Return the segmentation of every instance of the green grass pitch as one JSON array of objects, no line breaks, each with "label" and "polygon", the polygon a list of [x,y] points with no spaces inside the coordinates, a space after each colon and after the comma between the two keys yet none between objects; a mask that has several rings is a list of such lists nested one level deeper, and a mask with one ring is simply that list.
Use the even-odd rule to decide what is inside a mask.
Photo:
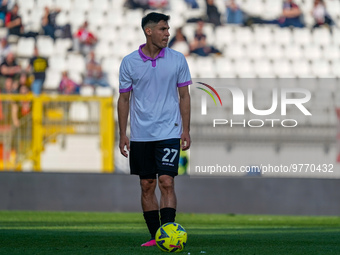
[{"label": "green grass pitch", "polygon": [[[140,247],[140,244],[148,240],[149,236],[141,213],[84,213],[62,212],[32,212],[0,211],[0,255],[14,255],[67,254],[74,255],[101,254],[99,255],[165,254],[156,247]],[[266,255],[291,254],[340,254],[340,217],[302,217],[288,216],[246,215],[198,214],[184,214],[178,213],[176,221],[184,226],[188,233],[188,239],[187,246],[181,254],[200,255],[204,254],[209,255],[250,254]]]}]

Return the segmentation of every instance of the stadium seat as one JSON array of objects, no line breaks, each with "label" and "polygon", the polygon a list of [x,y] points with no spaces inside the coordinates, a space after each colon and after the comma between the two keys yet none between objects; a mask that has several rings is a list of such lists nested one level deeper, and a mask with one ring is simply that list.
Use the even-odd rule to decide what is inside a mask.
[{"label": "stadium seat", "polygon": [[100,97],[112,97],[113,95],[113,89],[110,87],[96,87],[95,90],[95,94]]},{"label": "stadium seat", "polygon": [[49,68],[46,72],[46,79],[44,84],[44,88],[48,89],[52,89],[54,90],[58,89],[60,81],[61,81],[61,72],[56,71],[55,69],[51,69]]},{"label": "stadium seat", "polygon": [[214,60],[213,57],[207,57],[203,58],[197,58],[196,61],[196,65],[197,71],[199,74],[199,78],[214,78],[216,77],[215,70]]},{"label": "stadium seat", "polygon": [[263,4],[261,0],[252,0],[250,1],[244,2],[242,5],[242,9],[248,14],[252,16],[259,16],[264,12],[263,8]]},{"label": "stadium seat", "polygon": [[81,73],[73,70],[68,70],[68,74],[69,78],[73,80],[76,83],[80,85],[81,85],[83,80],[82,77]]},{"label": "stadium seat", "polygon": [[265,56],[269,59],[273,60],[280,59],[284,57],[283,52],[282,46],[279,44],[271,44],[266,46],[264,52],[265,52]]},{"label": "stadium seat", "polygon": [[334,60],[333,62],[332,60],[331,71],[331,72],[335,77],[340,78],[340,60]]},{"label": "stadium seat", "polygon": [[261,59],[266,56],[265,55],[263,47],[260,44],[256,43],[249,43],[247,46],[246,50],[246,54],[250,59],[254,60],[259,59]]},{"label": "stadium seat", "polygon": [[[124,23],[125,25],[125,20],[123,16],[122,11],[112,10],[110,10],[107,14],[107,24],[115,28],[121,27]],[[114,0],[113,2],[115,2]]]},{"label": "stadium seat", "polygon": [[88,13],[87,20],[91,25],[99,27],[103,26],[105,23],[106,16],[104,12],[102,10],[94,9],[96,10],[92,10]]},{"label": "stadium seat", "polygon": [[[224,45],[232,43],[235,41],[232,27],[228,26],[218,26],[215,31],[215,36],[217,39],[215,43],[216,43],[216,46]],[[187,35],[186,33],[185,35]]]},{"label": "stadium seat", "polygon": [[47,36],[38,36],[37,39],[36,45],[37,45],[39,52],[40,55],[47,58],[51,56],[55,52],[54,49],[54,42],[52,38]]},{"label": "stadium seat", "polygon": [[248,59],[244,59],[240,58],[235,60],[235,71],[238,77],[243,78],[254,78],[255,76],[254,70],[251,63]]},{"label": "stadium seat", "polygon": [[293,37],[290,29],[288,28],[278,28],[274,30],[274,34],[273,39],[274,37],[274,42],[277,44],[286,46],[287,45],[291,45],[293,40]]},{"label": "stadium seat", "polygon": [[67,70],[66,65],[66,61],[64,55],[54,55],[49,58],[49,69],[58,72],[66,71]]},{"label": "stadium seat", "polygon": [[92,5],[91,10],[97,10],[105,12],[109,12],[109,0],[95,0],[95,1]]},{"label": "stadium seat", "polygon": [[55,1],[55,5],[56,7],[61,9],[63,11],[67,11],[71,10],[72,5],[72,1],[58,0],[53,0]]},{"label": "stadium seat", "polygon": [[54,54],[59,55],[66,55],[67,51],[71,48],[73,43],[71,39],[67,38],[63,39],[64,38],[59,38],[57,39],[56,39],[54,47]]},{"label": "stadium seat", "polygon": [[309,28],[294,28],[293,31],[293,41],[295,44],[302,45],[306,45],[310,44],[312,40],[311,37],[311,33]]},{"label": "stadium seat", "polygon": [[340,46],[340,29],[338,28],[334,28],[333,31],[333,35],[332,40],[334,45],[339,46]]},{"label": "stadium seat", "polygon": [[104,27],[103,25],[99,31],[97,31],[97,36],[100,41],[113,42],[118,38],[118,33],[116,29],[112,26],[106,25]]},{"label": "stadium seat", "polygon": [[330,78],[331,74],[331,72],[330,67],[328,61],[324,60],[316,60],[312,62],[312,73],[318,77],[319,78]]},{"label": "stadium seat", "polygon": [[255,72],[257,76],[257,77],[264,78],[270,78],[274,77],[274,73],[272,68],[272,64],[267,60],[261,59],[263,60],[255,60],[253,65]]},{"label": "stadium seat", "polygon": [[74,54],[69,54],[67,58],[66,64],[67,70],[71,71],[75,71],[79,73],[84,73],[85,71],[85,61],[83,56],[82,55]]},{"label": "stadium seat", "polygon": [[220,57],[222,58],[217,58],[215,61],[215,69],[216,73],[219,78],[234,78],[236,75],[234,69],[234,67],[230,60],[226,59],[228,58],[224,58]]},{"label": "stadium seat", "polygon": [[233,44],[228,44],[228,46],[223,53],[224,53],[225,56],[230,59],[239,59],[245,57],[245,52],[244,48],[241,44],[235,43],[231,43]]},{"label": "stadium seat", "polygon": [[83,102],[72,102],[70,106],[69,113],[69,117],[71,121],[88,121],[89,117],[89,108],[87,104]]},{"label": "stadium seat", "polygon": [[30,17],[30,23],[25,26],[24,25],[25,32],[31,31],[36,32],[40,32],[41,28],[41,22],[43,15],[44,11],[43,9],[39,9],[35,8],[34,11],[35,12],[31,12]]},{"label": "stadium seat", "polygon": [[63,10],[56,16],[56,24],[59,26],[63,26],[69,23],[69,17],[67,11]]},{"label": "stadium seat", "polygon": [[296,44],[291,44],[293,45],[286,45],[284,49],[284,54],[285,58],[289,59],[290,60],[297,60],[302,59],[303,55],[301,46]]},{"label": "stadium seat", "polygon": [[104,57],[102,61],[102,68],[104,72],[110,73],[112,72],[118,74],[120,66],[120,62],[117,58],[111,57]]},{"label": "stadium seat", "polygon": [[35,5],[34,0],[17,0],[17,2],[20,8],[19,9],[29,10],[32,11],[35,7]]},{"label": "stadium seat", "polygon": [[77,31],[80,26],[85,22],[86,18],[86,16],[84,10],[78,9],[71,9],[69,13],[69,21],[72,27],[73,32],[74,31]]},{"label": "stadium seat", "polygon": [[310,60],[318,60],[322,58],[322,53],[320,47],[320,46],[313,44],[309,44],[304,46],[303,54],[305,59]]},{"label": "stadium seat", "polygon": [[282,59],[278,59],[274,61],[273,70],[275,75],[280,78],[290,78],[294,77],[293,73],[292,72],[291,63],[290,65],[289,61]]},{"label": "stadium seat", "polygon": [[80,95],[85,96],[93,96],[94,94],[94,88],[91,86],[81,86],[79,91],[80,93]]},{"label": "stadium seat", "polygon": [[333,44],[329,44],[323,48],[323,56],[325,60],[327,60],[331,61],[340,59],[340,53],[339,46],[337,46]]},{"label": "stadium seat", "polygon": [[332,40],[331,35],[329,29],[325,28],[318,28],[313,30],[312,38],[312,42],[316,45],[321,45],[326,47],[330,44]]},{"label": "stadium seat", "polygon": [[18,41],[17,48],[17,55],[20,57],[32,57],[33,55],[34,48],[35,44],[35,42],[34,38],[28,38],[20,37]]},{"label": "stadium seat", "polygon": [[[143,35],[143,31],[140,29],[137,30],[137,27],[133,26],[123,26],[125,27],[121,27],[118,33],[118,37],[119,37],[121,42],[125,43],[125,44],[133,42],[136,40],[136,34]],[[141,44],[142,44],[142,42],[138,42]]]},{"label": "stadium seat", "polygon": [[263,10],[264,18],[267,19],[274,19],[280,16],[282,12],[282,1],[268,0],[270,1],[265,1],[264,6],[264,12]]},{"label": "stadium seat", "polygon": [[75,10],[87,11],[90,10],[91,6],[91,4],[90,0],[73,0],[73,2],[72,9]]},{"label": "stadium seat", "polygon": [[95,53],[98,58],[101,58],[107,56],[111,54],[111,50],[112,46],[111,47],[107,41],[98,41],[100,42],[96,45],[95,49]]},{"label": "stadium seat", "polygon": [[306,78],[311,77],[311,69],[309,64],[307,60],[303,60],[301,59],[299,60],[294,60],[292,64],[292,68],[293,74],[297,77],[302,78]]},{"label": "stadium seat", "polygon": [[272,43],[273,39],[273,38],[270,26],[266,26],[258,25],[256,26],[254,26],[254,38],[256,43],[265,45],[269,45]]},{"label": "stadium seat", "polygon": [[111,51],[114,57],[121,58],[122,58],[131,53],[131,49],[130,48],[127,44],[127,42],[121,41],[115,41],[113,45],[112,47],[111,45]]},{"label": "stadium seat", "polygon": [[45,8],[46,6],[50,8],[54,5],[53,0],[36,0],[36,7],[39,8]]},{"label": "stadium seat", "polygon": [[254,40],[253,38],[253,34],[249,27],[237,27],[239,28],[235,28],[235,35],[236,43],[241,44],[248,44]]},{"label": "stadium seat", "polygon": [[335,1],[331,0],[332,1],[326,1],[327,11],[333,19],[337,17],[338,15],[339,17],[340,3],[339,1]]}]

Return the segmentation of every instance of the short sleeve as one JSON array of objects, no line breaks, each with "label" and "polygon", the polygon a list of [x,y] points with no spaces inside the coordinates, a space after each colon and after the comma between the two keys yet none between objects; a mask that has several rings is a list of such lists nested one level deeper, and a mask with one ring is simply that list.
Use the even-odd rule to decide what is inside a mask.
[{"label": "short sleeve", "polygon": [[189,86],[188,85],[192,84],[191,77],[188,65],[186,60],[184,56],[184,55],[181,54],[180,64],[179,69],[179,74],[178,76],[177,87]]},{"label": "short sleeve", "polygon": [[119,93],[123,93],[128,92],[132,90],[132,80],[130,75],[129,68],[126,58],[124,58],[121,64],[119,74]]}]

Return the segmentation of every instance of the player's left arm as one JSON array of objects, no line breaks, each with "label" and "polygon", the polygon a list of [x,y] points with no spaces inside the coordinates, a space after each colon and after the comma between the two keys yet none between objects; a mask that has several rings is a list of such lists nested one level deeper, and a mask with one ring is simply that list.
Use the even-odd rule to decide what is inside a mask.
[{"label": "player's left arm", "polygon": [[181,137],[182,144],[181,145],[182,150],[186,150],[190,148],[191,143],[190,132],[190,116],[191,112],[190,101],[190,96],[188,86],[178,87],[180,102],[180,111],[182,119],[183,131]]}]

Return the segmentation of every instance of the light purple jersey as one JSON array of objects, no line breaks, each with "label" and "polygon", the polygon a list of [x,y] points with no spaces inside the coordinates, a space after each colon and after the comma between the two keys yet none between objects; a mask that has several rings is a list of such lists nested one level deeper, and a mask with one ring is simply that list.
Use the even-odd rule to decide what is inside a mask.
[{"label": "light purple jersey", "polygon": [[182,124],[179,105],[178,87],[186,86],[192,83],[189,69],[184,55],[169,48],[163,48],[155,59],[145,56],[141,49],[146,45],[143,44],[135,51],[125,57],[122,61],[120,68],[119,81],[120,81],[119,92],[123,93],[131,91],[130,106],[130,111],[131,141],[155,141],[181,137],[182,129]]}]

